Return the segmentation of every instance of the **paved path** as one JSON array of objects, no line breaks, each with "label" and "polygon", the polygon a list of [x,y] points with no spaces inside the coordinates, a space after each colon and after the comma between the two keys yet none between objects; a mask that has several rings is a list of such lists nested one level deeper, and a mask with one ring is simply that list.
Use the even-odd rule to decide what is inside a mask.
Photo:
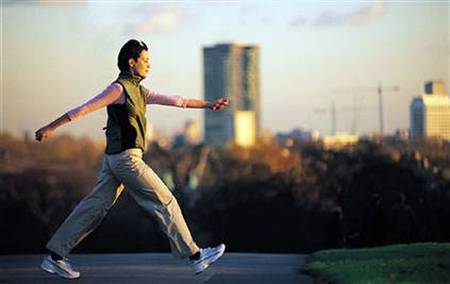
[{"label": "paved path", "polygon": [[[71,256],[72,263],[81,273],[81,277],[73,283],[153,283],[172,283],[176,284],[187,283],[231,283],[235,284],[244,283],[274,283],[278,284],[287,283],[305,284],[313,283],[312,279],[304,275],[298,273],[298,269],[304,261],[305,255],[287,254],[226,253],[223,257],[206,271],[196,276],[185,261],[175,260],[170,254],[149,253],[145,254],[103,254],[75,255]],[[42,271],[38,267],[43,255],[13,255],[11,256],[0,256],[0,283],[68,283],[73,281],[64,280]]]}]

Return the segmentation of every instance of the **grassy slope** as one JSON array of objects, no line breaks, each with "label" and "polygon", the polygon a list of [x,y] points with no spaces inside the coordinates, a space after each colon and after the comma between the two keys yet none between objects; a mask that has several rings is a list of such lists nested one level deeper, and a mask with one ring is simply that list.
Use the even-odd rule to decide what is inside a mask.
[{"label": "grassy slope", "polygon": [[428,283],[450,283],[450,243],[418,243],[420,244],[402,245],[395,245],[382,247],[363,249],[341,249],[321,251],[315,253],[311,255],[302,269],[319,278],[330,280],[333,283]]}]

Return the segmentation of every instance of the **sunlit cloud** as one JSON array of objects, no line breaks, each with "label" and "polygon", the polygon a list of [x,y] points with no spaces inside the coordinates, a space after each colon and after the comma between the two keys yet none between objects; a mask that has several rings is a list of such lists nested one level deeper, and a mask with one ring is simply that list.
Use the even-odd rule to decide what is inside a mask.
[{"label": "sunlit cloud", "polygon": [[386,10],[386,3],[374,3],[369,5],[365,5],[348,12],[338,12],[330,10],[323,11],[316,16],[308,20],[304,15],[300,15],[292,21],[291,20],[290,26],[304,26],[327,27],[349,25],[365,25],[369,24],[379,18]]},{"label": "sunlit cloud", "polygon": [[137,26],[136,27],[136,31],[141,33],[150,32],[172,32],[176,30],[179,26],[180,22],[180,17],[176,12],[172,11],[161,11],[151,17],[145,22]]},{"label": "sunlit cloud", "polygon": [[138,34],[142,34],[151,32],[158,33],[169,33],[177,31],[181,26],[182,22],[187,19],[187,16],[178,9],[170,7],[154,6],[142,6],[136,10],[136,17],[133,22],[129,23],[125,30],[126,33]]},{"label": "sunlit cloud", "polygon": [[386,10],[386,5],[383,3],[378,3],[380,2],[376,3],[371,4],[373,5],[364,6],[349,15],[349,19],[351,24],[355,24],[357,25],[364,24],[368,24],[372,22],[381,16]]}]

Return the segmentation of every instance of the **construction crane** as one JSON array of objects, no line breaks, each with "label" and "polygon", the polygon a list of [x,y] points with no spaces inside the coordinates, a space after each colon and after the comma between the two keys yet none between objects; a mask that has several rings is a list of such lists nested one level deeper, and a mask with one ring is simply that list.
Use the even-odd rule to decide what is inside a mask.
[{"label": "construction crane", "polygon": [[334,100],[333,99],[331,106],[329,110],[325,108],[318,108],[314,109],[314,112],[318,114],[322,114],[329,113],[331,114],[331,134],[334,135],[336,134],[337,126],[337,117],[336,112],[343,112],[352,111],[353,113],[353,119],[352,123],[351,132],[353,134],[355,134],[357,129],[357,120],[359,112],[361,109],[361,102],[358,106],[356,101],[355,99],[353,107],[341,107],[337,109],[336,108]]},{"label": "construction crane", "polygon": [[[331,108],[329,112],[331,113],[331,135],[335,135],[336,133],[336,112],[335,103],[333,99],[331,106]],[[323,114],[328,113],[328,110],[324,108],[318,108],[314,109],[314,112],[318,114]]]},{"label": "construction crane", "polygon": [[400,90],[401,89],[397,86],[382,86],[381,82],[380,81],[377,87],[357,87],[345,88],[335,89],[331,91],[334,93],[352,93],[373,92],[377,92],[378,96],[378,100],[379,106],[378,105],[379,113],[379,130],[380,136],[384,136],[384,121],[383,116],[384,118],[383,107],[383,93],[388,92],[395,92]]}]

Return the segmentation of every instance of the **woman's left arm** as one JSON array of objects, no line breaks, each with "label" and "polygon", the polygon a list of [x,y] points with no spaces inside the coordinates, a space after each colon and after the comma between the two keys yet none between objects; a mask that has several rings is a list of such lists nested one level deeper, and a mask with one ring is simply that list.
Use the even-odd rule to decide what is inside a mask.
[{"label": "woman's left arm", "polygon": [[172,106],[180,107],[185,108],[208,108],[212,110],[220,110],[224,108],[224,107],[228,105],[228,100],[221,98],[212,102],[207,101],[198,99],[190,99],[178,96],[172,95],[162,94],[153,92],[146,89],[145,92],[146,100],[147,104],[156,104]]},{"label": "woman's left arm", "polygon": [[208,108],[215,111],[223,109],[224,107],[228,105],[228,100],[224,99],[225,98],[221,98],[212,102],[211,102],[203,100],[193,99],[188,99],[187,106],[185,107],[192,108]]}]

